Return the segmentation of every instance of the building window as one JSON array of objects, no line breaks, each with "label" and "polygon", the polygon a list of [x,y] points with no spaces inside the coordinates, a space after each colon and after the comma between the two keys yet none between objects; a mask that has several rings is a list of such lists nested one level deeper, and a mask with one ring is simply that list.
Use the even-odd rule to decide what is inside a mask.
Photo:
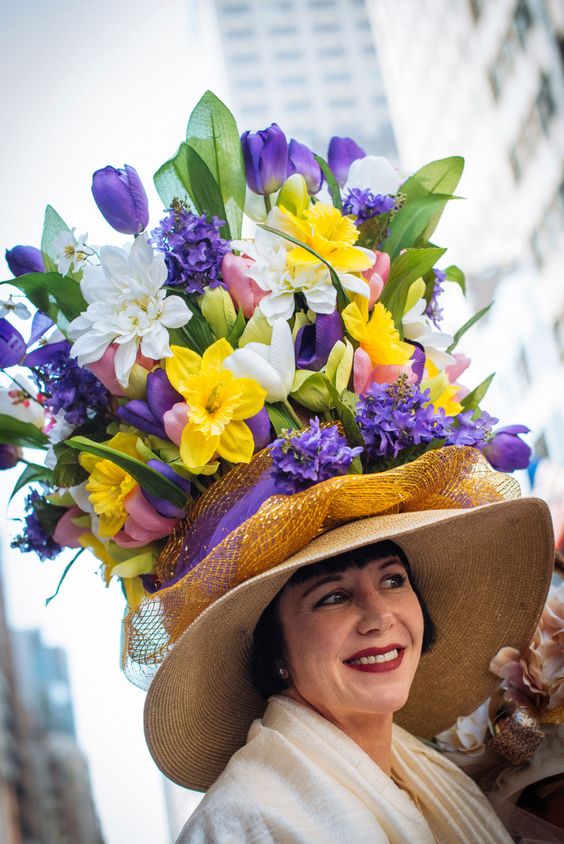
[{"label": "building window", "polygon": [[327,34],[331,34],[339,31],[339,26],[338,22],[318,22],[313,25],[313,32],[317,35]]},{"label": "building window", "polygon": [[556,109],[555,103],[551,88],[550,79],[546,74],[542,74],[540,88],[536,98],[536,104],[541,124],[545,134],[548,134],[550,124]]},{"label": "building window", "polygon": [[297,50],[288,50],[286,51],[282,51],[275,54],[274,59],[280,61],[296,61],[302,59],[302,53]]},{"label": "building window", "polygon": [[504,85],[512,70],[516,56],[519,50],[519,42],[514,23],[512,23],[505,35],[500,45],[495,59],[489,71],[488,75],[493,94],[495,99],[499,99]]},{"label": "building window", "polygon": [[524,46],[525,44],[528,32],[531,27],[533,22],[531,12],[527,0],[518,0],[514,14],[514,21],[517,34],[522,45]]},{"label": "building window", "polygon": [[545,459],[549,457],[549,451],[545,436],[544,434],[541,434],[535,442],[533,449],[533,455],[536,460]]},{"label": "building window", "polygon": [[324,82],[333,84],[342,83],[350,83],[351,79],[350,74],[346,72],[336,71],[338,72],[332,72],[325,74],[324,78]]},{"label": "building window", "polygon": [[484,0],[469,0],[470,11],[474,22],[478,22],[482,14],[484,6]]},{"label": "building window", "polygon": [[519,352],[517,363],[517,375],[519,381],[527,386],[531,385],[531,375],[524,348],[521,348]]},{"label": "building window", "polygon": [[329,107],[336,110],[343,109],[349,109],[353,105],[353,101],[349,97],[345,98],[342,97],[340,98],[329,99],[328,102]]},{"label": "building window", "polygon": [[286,110],[290,112],[296,112],[309,110],[312,107],[308,101],[290,101],[285,106]]},{"label": "building window", "polygon": [[299,86],[306,85],[306,80],[303,75],[296,75],[292,76],[281,77],[279,81],[281,86]]},{"label": "building window", "polygon": [[341,57],[345,55],[345,51],[343,47],[329,47],[325,49],[320,49],[320,54],[326,57],[335,58]]},{"label": "building window", "polygon": [[270,30],[270,34],[274,37],[293,37],[297,35],[297,28],[294,26],[273,26]]},{"label": "building window", "polygon": [[560,317],[555,320],[552,327],[555,343],[560,362],[564,361],[564,313]]},{"label": "building window", "polygon": [[264,80],[257,76],[247,78],[243,78],[236,80],[235,84],[236,88],[242,91],[252,90],[256,90],[264,87]]},{"label": "building window", "polygon": [[251,28],[244,27],[246,28],[228,30],[226,33],[226,38],[228,41],[239,40],[247,40],[252,38],[256,38],[256,32]]},{"label": "building window", "polygon": [[230,57],[232,62],[238,64],[257,64],[260,62],[260,58],[258,54],[254,53],[242,53],[238,54],[234,54]]},{"label": "building window", "polygon": [[335,0],[309,0],[309,5],[311,9],[316,10],[327,10],[335,8]]},{"label": "building window", "polygon": [[230,4],[223,7],[221,11],[222,16],[243,14],[249,11],[248,4]]},{"label": "building window", "polygon": [[543,266],[551,253],[556,253],[559,247],[559,242],[564,231],[564,178],[556,193],[534,232],[531,238],[531,248],[535,261],[539,267]]}]

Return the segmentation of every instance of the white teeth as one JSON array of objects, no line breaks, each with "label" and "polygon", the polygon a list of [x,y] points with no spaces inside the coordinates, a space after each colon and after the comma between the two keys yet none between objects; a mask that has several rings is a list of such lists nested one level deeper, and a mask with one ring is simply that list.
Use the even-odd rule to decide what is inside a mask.
[{"label": "white teeth", "polygon": [[394,660],[398,657],[398,649],[394,649],[383,654],[368,656],[348,661],[349,664],[356,665],[360,664],[364,665],[382,663]]}]

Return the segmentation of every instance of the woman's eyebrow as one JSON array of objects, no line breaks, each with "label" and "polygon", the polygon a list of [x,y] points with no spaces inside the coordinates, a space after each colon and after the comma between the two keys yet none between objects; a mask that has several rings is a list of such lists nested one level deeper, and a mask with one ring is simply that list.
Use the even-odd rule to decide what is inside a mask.
[{"label": "woman's eyebrow", "polygon": [[320,586],[330,582],[337,582],[341,581],[343,577],[343,573],[336,573],[334,574],[328,574],[324,576],[320,576],[313,581],[304,592],[301,597],[303,599],[310,593]]}]

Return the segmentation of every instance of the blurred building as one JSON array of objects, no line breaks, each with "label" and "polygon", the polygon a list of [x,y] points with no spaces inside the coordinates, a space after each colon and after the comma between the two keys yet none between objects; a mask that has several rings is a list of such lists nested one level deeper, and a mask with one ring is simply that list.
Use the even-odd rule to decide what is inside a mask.
[{"label": "blurred building", "polygon": [[16,679],[21,703],[22,739],[22,751],[26,773],[27,810],[34,813],[28,824],[35,834],[23,838],[23,844],[102,844],[101,832],[93,801],[87,764],[76,740],[66,656],[63,649],[44,645],[37,630],[12,632]]},{"label": "blurred building", "polygon": [[463,340],[464,351],[472,358],[471,387],[495,369],[497,375],[484,405],[506,424],[521,422],[533,429],[529,440],[539,458],[549,458],[564,468],[564,292],[561,265],[564,243],[564,4],[557,0],[367,0],[402,167],[410,172],[429,161],[451,155],[464,155],[467,165],[458,192],[467,201],[450,203],[433,240],[448,247],[447,263],[456,262],[467,272],[471,309],[464,317],[495,299],[495,307]]},{"label": "blurred building", "polygon": [[20,804],[23,789],[21,781],[21,767],[18,748],[19,744],[18,727],[16,720],[17,705],[15,695],[10,639],[5,617],[4,604],[0,577],[0,844],[23,844]]},{"label": "blurred building", "polygon": [[240,128],[255,131],[277,121],[287,135],[307,144],[325,158],[331,135],[351,136],[369,153],[383,155],[393,160],[397,157],[375,46],[371,34],[365,0],[214,0],[220,43],[219,55],[223,56],[229,93],[228,101]]},{"label": "blurred building", "polygon": [[168,826],[169,827],[170,841],[174,843],[186,822],[201,801],[204,795],[198,792],[192,791],[179,786],[167,779],[163,777],[163,786]]}]

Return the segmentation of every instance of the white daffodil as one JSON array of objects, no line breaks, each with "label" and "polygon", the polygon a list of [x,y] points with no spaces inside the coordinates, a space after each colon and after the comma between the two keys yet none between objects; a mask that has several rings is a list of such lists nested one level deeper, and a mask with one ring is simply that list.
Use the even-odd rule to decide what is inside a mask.
[{"label": "white daffodil", "polygon": [[31,317],[31,313],[24,302],[15,301],[11,294],[7,301],[0,300],[0,319],[11,313],[23,320],[29,319]]},{"label": "white daffodil", "polygon": [[426,306],[425,298],[420,298],[402,318],[404,338],[416,342],[423,346],[426,356],[441,370],[455,362],[454,357],[443,350],[449,347],[453,340],[451,335],[436,330],[432,322],[424,313]]},{"label": "white daffodil", "polygon": [[286,400],[291,390],[294,378],[295,368],[295,360],[294,345],[290,328],[286,319],[277,319],[272,322],[272,337],[270,345],[256,342],[250,342],[243,348],[238,349],[225,359],[224,366],[237,377],[250,378],[255,379],[267,392],[266,401],[273,402]]},{"label": "white daffodil", "polygon": [[60,233],[55,239],[53,243],[53,253],[56,263],[58,271],[63,275],[67,275],[72,269],[75,273],[83,268],[92,252],[86,244],[87,234],[83,234],[76,238],[74,234],[75,228],[70,231],[65,231]]},{"label": "white daffodil", "polygon": [[82,366],[100,359],[109,345],[114,342],[119,346],[114,362],[117,380],[124,389],[128,386],[129,376],[139,350],[147,357],[158,360],[171,355],[167,328],[177,328],[186,325],[192,314],[180,296],[167,296],[163,286],[167,277],[167,270],[163,255],[152,250],[146,235],[139,235],[129,249],[103,247],[100,253],[101,267],[86,266],[81,288],[88,305],[87,310],[70,323],[69,332],[71,339],[75,340],[70,353]]},{"label": "white daffodil", "polygon": [[0,414],[9,416],[19,421],[29,423],[40,429],[44,427],[47,421],[44,408],[36,397],[36,390],[23,376],[19,376],[17,385],[6,387],[0,387]]},{"label": "white daffodil", "polygon": [[352,189],[368,190],[375,195],[396,195],[403,180],[397,170],[383,157],[369,155],[354,161],[350,167],[346,183],[343,189],[343,194]]}]

